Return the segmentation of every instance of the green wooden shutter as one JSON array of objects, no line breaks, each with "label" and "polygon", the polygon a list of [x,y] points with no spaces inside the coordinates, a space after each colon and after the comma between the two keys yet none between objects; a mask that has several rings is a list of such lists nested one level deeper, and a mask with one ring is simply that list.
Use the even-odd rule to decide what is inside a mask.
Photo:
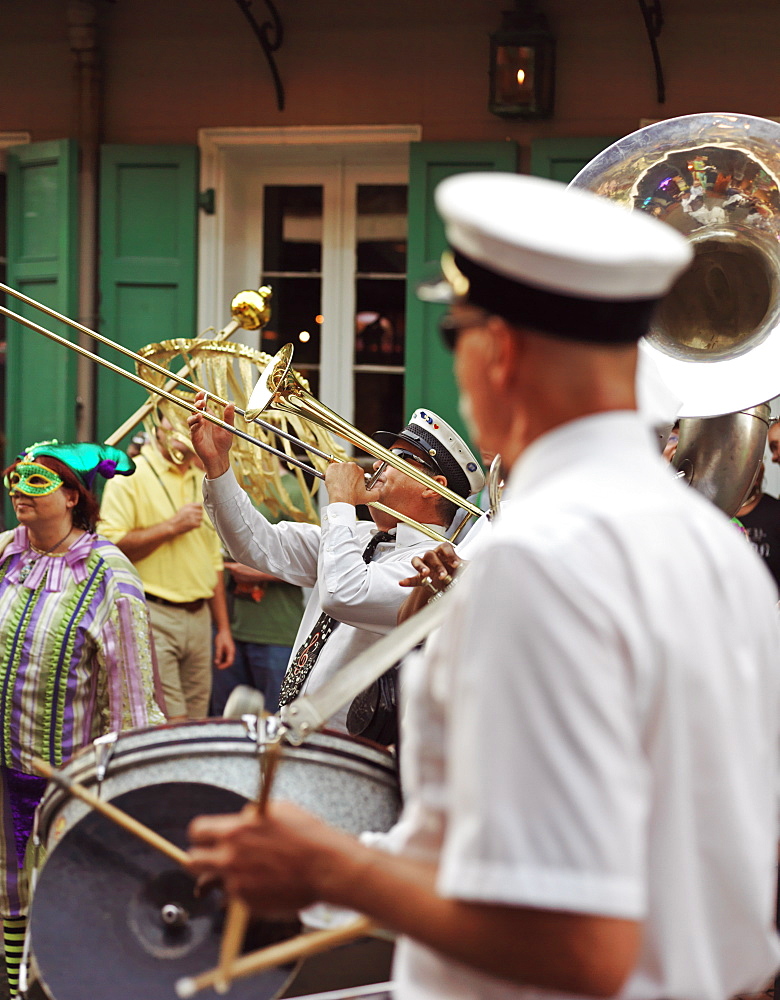
[{"label": "green wooden shutter", "polygon": [[618,137],[574,137],[576,138],[544,139],[533,141],[531,148],[531,174],[555,180],[568,184],[581,169],[597,155],[616,141]]},{"label": "green wooden shutter", "polygon": [[[134,352],[148,344],[176,337],[190,338],[196,336],[197,205],[198,150],[189,146],[108,146],[101,149],[100,234],[100,333]],[[102,368],[98,372],[97,409],[97,440],[104,440],[148,398],[143,389],[119,375]],[[109,348],[101,347],[101,355],[131,372],[135,370],[132,360]]]},{"label": "green wooden shutter", "polygon": [[406,308],[405,413],[421,405],[430,407],[466,435],[457,410],[457,391],[452,371],[452,358],[443,345],[437,329],[438,320],[444,311],[443,307],[421,302],[416,295],[416,285],[435,268],[446,245],[443,224],[434,206],[433,194],[438,183],[448,176],[467,171],[498,170],[515,172],[517,167],[517,145],[513,142],[456,143],[433,143],[423,142],[410,145],[408,271]]},{"label": "green wooden shutter", "polygon": [[[77,201],[78,149],[73,139],[14,146],[7,151],[8,253],[7,284],[67,316],[76,317],[78,297],[78,230]],[[76,423],[76,353],[13,321],[7,323],[7,361],[5,423],[6,438],[5,465],[25,446],[44,439],[74,440]],[[79,337],[71,328],[8,296],[6,306],[72,342]]]}]

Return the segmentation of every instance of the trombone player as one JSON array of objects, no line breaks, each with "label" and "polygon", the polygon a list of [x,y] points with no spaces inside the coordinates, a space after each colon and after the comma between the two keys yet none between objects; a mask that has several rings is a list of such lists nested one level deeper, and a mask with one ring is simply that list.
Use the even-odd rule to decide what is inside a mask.
[{"label": "trombone player", "polygon": [[[396,625],[397,611],[405,596],[398,582],[411,574],[411,559],[431,547],[428,537],[385,511],[370,507],[374,523],[358,520],[356,506],[375,500],[427,527],[445,531],[456,513],[455,505],[428,486],[377,460],[372,490],[367,489],[364,473],[356,463],[332,463],[324,474],[329,501],[322,511],[322,526],[287,521],[272,525],[255,509],[230,468],[229,451],[234,435],[206,420],[198,413],[189,418],[192,443],[205,468],[204,495],[207,511],[225,545],[236,560],[292,584],[312,589],[282,685],[279,705],[286,705],[304,691],[314,691],[350,660]],[[452,428],[432,411],[420,408],[400,432],[378,432],[397,455],[423,469],[437,484],[446,485],[464,499],[482,488],[485,479],[476,457]],[[329,720],[328,727],[346,733],[347,707]],[[232,423],[234,407],[226,407],[223,419]],[[204,393],[198,394],[196,406],[205,407]]]},{"label": "trombone player", "polygon": [[258,913],[304,907],[316,900],[352,908],[401,935],[395,959],[396,1000],[498,1000],[620,995],[621,1000],[720,1000],[762,988],[780,961],[775,919],[780,644],[772,584],[744,539],[713,505],[672,477],[635,405],[636,344],[648,329],[653,309],[691,260],[690,246],[672,228],[595,196],[537,178],[493,173],[456,175],[438,186],[436,198],[453,254],[442,289],[453,303],[443,331],[452,347],[462,406],[480,448],[500,452],[509,476],[500,518],[450,597],[450,614],[421,658],[405,667],[402,761],[405,808],[384,853],[318,821],[290,803],[272,802],[266,814],[197,818],[191,825],[191,871],[217,876]]}]

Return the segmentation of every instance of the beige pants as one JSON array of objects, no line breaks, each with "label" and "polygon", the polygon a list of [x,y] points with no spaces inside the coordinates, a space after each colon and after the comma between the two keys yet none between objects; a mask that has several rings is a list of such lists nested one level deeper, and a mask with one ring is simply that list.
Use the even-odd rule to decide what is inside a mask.
[{"label": "beige pants", "polygon": [[211,689],[212,658],[211,610],[206,602],[197,612],[189,612],[184,609],[148,602],[153,638],[166,705],[167,717],[184,716],[194,719],[206,718],[208,711]]}]

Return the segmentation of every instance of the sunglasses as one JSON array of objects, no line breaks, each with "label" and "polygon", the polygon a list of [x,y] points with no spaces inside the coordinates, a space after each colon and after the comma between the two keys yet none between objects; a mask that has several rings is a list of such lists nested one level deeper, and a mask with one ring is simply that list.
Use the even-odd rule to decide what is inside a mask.
[{"label": "sunglasses", "polygon": [[417,454],[399,447],[390,448],[391,453],[401,458],[405,461],[411,462],[422,466],[434,474],[438,474],[438,469],[431,461]]}]

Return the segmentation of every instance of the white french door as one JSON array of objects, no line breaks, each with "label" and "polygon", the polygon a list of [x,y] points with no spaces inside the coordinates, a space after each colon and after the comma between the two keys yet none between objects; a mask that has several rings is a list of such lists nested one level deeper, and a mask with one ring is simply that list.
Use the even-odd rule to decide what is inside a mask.
[{"label": "white french door", "polygon": [[[294,345],[293,366],[309,380],[314,395],[365,433],[402,425],[405,317],[408,145],[408,134],[405,142],[243,146],[223,152],[215,172],[217,215],[202,247],[201,286],[205,280],[222,287],[229,300],[239,289],[268,284],[273,288],[271,320],[259,338],[245,337],[247,343],[273,354],[286,342]],[[203,254],[215,264],[210,276],[204,272]],[[208,299],[201,293],[201,308]]]}]

